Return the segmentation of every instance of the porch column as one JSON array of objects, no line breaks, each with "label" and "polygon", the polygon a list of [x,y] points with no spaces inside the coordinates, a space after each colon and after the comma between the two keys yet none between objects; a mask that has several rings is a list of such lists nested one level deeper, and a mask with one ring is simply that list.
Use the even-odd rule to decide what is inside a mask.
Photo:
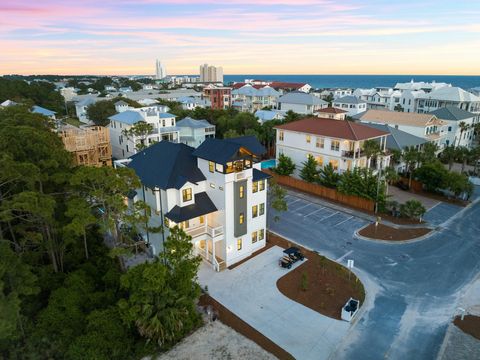
[{"label": "porch column", "polygon": [[212,264],[214,268],[215,271],[215,265],[216,261],[215,256],[215,244],[213,238],[212,239],[212,258],[213,256],[212,260]]}]

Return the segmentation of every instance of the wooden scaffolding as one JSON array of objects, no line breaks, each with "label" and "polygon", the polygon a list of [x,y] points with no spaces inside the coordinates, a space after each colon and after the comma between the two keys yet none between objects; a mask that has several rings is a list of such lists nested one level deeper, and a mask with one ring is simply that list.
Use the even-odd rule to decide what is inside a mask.
[{"label": "wooden scaffolding", "polygon": [[74,160],[77,165],[96,166],[112,166],[112,153],[108,128],[99,126],[91,126],[87,127],[77,128],[73,127],[65,128],[61,131],[59,133],[65,146],[66,150],[74,154]]}]

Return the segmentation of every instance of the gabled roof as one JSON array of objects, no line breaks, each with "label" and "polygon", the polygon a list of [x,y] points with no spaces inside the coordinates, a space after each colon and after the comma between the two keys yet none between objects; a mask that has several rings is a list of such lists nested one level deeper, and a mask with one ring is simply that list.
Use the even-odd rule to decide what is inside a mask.
[{"label": "gabled roof", "polygon": [[299,92],[295,91],[297,92],[291,92],[284,95],[279,98],[278,102],[281,103],[302,104],[305,105],[327,105],[328,103],[321,99],[311,94],[308,94],[303,92]]},{"label": "gabled roof", "polygon": [[456,121],[472,118],[476,116],[476,114],[471,113],[467,111],[454,106],[448,106],[446,107],[437,109],[437,110],[430,112],[430,114],[435,115],[438,119]]},{"label": "gabled roof", "polygon": [[0,106],[4,107],[8,107],[17,105],[19,104],[11,100],[6,100],[0,104]]},{"label": "gabled roof", "polygon": [[429,93],[427,93],[420,98],[426,99],[430,99],[448,101],[462,102],[467,101],[476,101],[480,102],[480,97],[473,94],[458,87],[442,87],[442,88],[434,90]]},{"label": "gabled roof", "polygon": [[56,114],[56,112],[54,111],[49,110],[45,108],[35,105],[32,108],[32,112],[40,114],[47,116],[52,116]]},{"label": "gabled roof", "polygon": [[330,106],[325,108],[317,110],[316,112],[324,113],[328,113],[339,114],[347,113],[347,111],[334,107],[333,107]]},{"label": "gabled roof", "polygon": [[373,122],[386,124],[401,125],[406,125],[419,127],[423,127],[427,125],[444,125],[446,123],[436,118],[436,116],[432,114],[424,114],[404,112],[400,112],[385,110],[370,109],[356,117],[360,119],[363,122]]},{"label": "gabled roof", "polygon": [[272,88],[278,89],[276,88],[291,89],[299,89],[308,84],[306,83],[300,83],[286,82],[282,82],[274,81],[269,84]]},{"label": "gabled roof", "polygon": [[206,192],[202,192],[194,195],[194,204],[189,205],[183,207],[175,206],[168,212],[165,215],[167,218],[177,223],[211,213],[217,211],[217,209],[212,201],[209,197]]},{"label": "gabled roof", "polygon": [[127,105],[128,107],[128,103],[124,102],[126,101],[121,100],[114,103],[115,106],[123,106]]},{"label": "gabled roof", "polygon": [[345,120],[341,120],[312,117],[277,126],[274,128],[283,130],[292,131],[334,138],[358,141],[380,137],[388,134],[387,132],[371,128],[365,125]]},{"label": "gabled roof", "polygon": [[347,95],[336,99],[335,98],[334,103],[351,104],[362,104],[367,102],[365,101],[360,99],[355,96],[351,95]]},{"label": "gabled roof", "polygon": [[161,118],[173,118],[177,116],[170,113],[160,113],[159,116]]},{"label": "gabled roof", "polygon": [[199,128],[205,128],[212,127],[212,126],[208,121],[203,119],[201,120],[193,119],[189,117],[187,117],[179,121],[177,121],[176,126],[179,127]]},{"label": "gabled roof", "polygon": [[164,190],[172,188],[179,189],[187,182],[197,183],[206,179],[198,167],[196,157],[192,155],[194,148],[181,143],[173,143],[166,141],[162,141],[153,145],[130,157],[131,161],[127,166],[135,170],[141,181],[146,186],[152,188],[157,187]]},{"label": "gabled roof", "polygon": [[284,116],[284,112],[277,110],[257,110],[254,114],[256,117],[262,121],[267,121],[272,120],[278,117],[283,118]]},{"label": "gabled roof", "polygon": [[395,150],[402,150],[408,147],[420,145],[429,142],[423,138],[415,136],[411,134],[387,125],[381,124],[363,124],[366,126],[377,129],[383,131],[388,132],[389,134],[386,145],[388,149]]},{"label": "gabled roof", "polygon": [[116,121],[130,125],[136,124],[136,123],[141,121],[145,121],[143,117],[140,113],[141,112],[130,110],[126,110],[128,111],[121,112],[109,117],[110,120]]},{"label": "gabled roof", "polygon": [[225,164],[237,155],[237,154],[242,147],[257,156],[261,156],[266,151],[255,136],[244,136],[239,138],[223,139],[207,138],[193,153],[193,155],[203,159],[216,162],[216,163]]},{"label": "gabled roof", "polygon": [[232,91],[233,96],[234,95],[255,96],[280,96],[280,93],[273,88],[269,86],[260,86],[260,87],[249,85],[251,84],[245,84],[245,85]]}]

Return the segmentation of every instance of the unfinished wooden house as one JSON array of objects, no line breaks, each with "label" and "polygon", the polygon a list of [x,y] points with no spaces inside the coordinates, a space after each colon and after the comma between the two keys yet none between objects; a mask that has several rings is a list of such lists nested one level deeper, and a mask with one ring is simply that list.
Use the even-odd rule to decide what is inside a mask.
[{"label": "unfinished wooden house", "polygon": [[112,166],[112,153],[108,127],[94,126],[78,128],[71,126],[63,128],[59,133],[65,146],[66,150],[74,154],[74,160],[77,165],[98,166]]}]

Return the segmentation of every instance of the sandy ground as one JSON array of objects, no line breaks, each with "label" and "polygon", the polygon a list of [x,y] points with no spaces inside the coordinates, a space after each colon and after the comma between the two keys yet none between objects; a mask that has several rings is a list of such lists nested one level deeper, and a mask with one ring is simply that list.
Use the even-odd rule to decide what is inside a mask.
[{"label": "sandy ground", "polygon": [[192,359],[201,360],[210,360],[239,359],[246,360],[250,359],[271,360],[277,359],[272,355],[253,342],[217,320],[217,321],[209,323],[204,326],[178,344],[173,349],[153,359],[158,360],[188,360]]}]

